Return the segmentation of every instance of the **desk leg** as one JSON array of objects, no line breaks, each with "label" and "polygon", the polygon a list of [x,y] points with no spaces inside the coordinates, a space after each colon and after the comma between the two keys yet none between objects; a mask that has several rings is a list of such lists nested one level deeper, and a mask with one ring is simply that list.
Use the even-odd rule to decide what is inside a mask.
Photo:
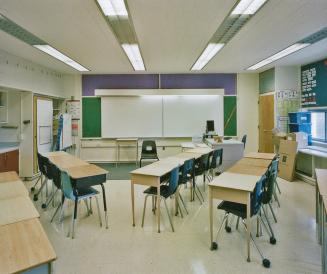
[{"label": "desk leg", "polygon": [[161,215],[160,210],[161,201],[160,190],[160,176],[158,179],[157,194],[157,215],[158,213],[157,217],[158,229],[158,233],[160,233],[160,213]]},{"label": "desk leg", "polygon": [[322,273],[326,274],[326,268],[325,251],[326,251],[325,246],[327,242],[326,241],[326,231],[325,226],[326,218],[326,214],[325,212],[322,216],[322,226],[321,224],[322,232],[322,244],[321,251],[322,269]]},{"label": "desk leg", "polygon": [[323,221],[324,210],[323,206],[322,197],[321,198],[320,193],[318,193],[318,221],[317,225],[318,233],[318,243],[321,244],[322,244],[322,228],[324,224]]},{"label": "desk leg", "polygon": [[102,189],[103,196],[103,200],[105,215],[106,229],[108,229],[108,218],[107,207],[106,198],[105,189],[103,184],[100,184]]},{"label": "desk leg", "polygon": [[209,188],[209,222],[210,240],[210,249],[213,250],[217,249],[216,245],[213,242],[213,206],[212,191],[210,185]]},{"label": "desk leg", "polygon": [[[116,143],[116,168],[118,165],[118,153],[119,147],[118,143]],[[117,141],[116,140],[116,142],[117,142]]]},{"label": "desk leg", "polygon": [[315,179],[316,178],[315,173],[315,157],[316,156],[312,155],[312,178]]},{"label": "desk leg", "polygon": [[135,219],[134,204],[134,183],[135,182],[131,181],[131,194],[132,210],[132,224],[135,228]]},{"label": "desk leg", "polygon": [[249,192],[247,199],[247,254],[248,256],[247,261],[250,262],[250,241],[251,225],[251,217],[250,213],[251,203],[250,198],[250,194]]},{"label": "desk leg", "polygon": [[138,165],[138,139],[136,142],[136,163],[135,161],[137,167]]}]

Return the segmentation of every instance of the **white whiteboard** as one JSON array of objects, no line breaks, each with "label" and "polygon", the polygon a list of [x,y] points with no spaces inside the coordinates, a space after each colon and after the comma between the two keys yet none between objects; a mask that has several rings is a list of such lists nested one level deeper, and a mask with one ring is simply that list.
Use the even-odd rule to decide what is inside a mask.
[{"label": "white whiteboard", "polygon": [[101,97],[101,122],[102,138],[140,137],[162,137],[162,96],[140,96],[138,97]]},{"label": "white whiteboard", "polygon": [[64,149],[72,146],[72,121],[71,114],[69,114],[65,113],[64,115],[63,113],[63,124],[61,140],[60,145],[60,149]]},{"label": "white whiteboard", "polygon": [[39,98],[37,100],[37,122],[36,120],[37,126],[37,146],[38,152],[42,153],[49,152],[52,150],[53,134],[53,104],[52,100],[51,100]]},{"label": "white whiteboard", "polygon": [[163,96],[163,131],[165,137],[188,137],[196,135],[201,135],[205,132],[207,120],[215,120],[215,130],[219,135],[223,135],[223,97],[219,95],[175,95],[169,96]]}]

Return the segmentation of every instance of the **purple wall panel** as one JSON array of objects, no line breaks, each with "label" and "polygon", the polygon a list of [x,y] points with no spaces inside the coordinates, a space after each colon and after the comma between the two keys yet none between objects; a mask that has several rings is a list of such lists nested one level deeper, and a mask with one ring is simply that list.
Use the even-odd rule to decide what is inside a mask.
[{"label": "purple wall panel", "polygon": [[[104,74],[102,75],[82,75],[82,96],[94,96],[94,90],[97,89],[159,89],[159,74]],[[223,88],[226,95],[236,95],[236,74],[209,73],[211,74],[161,74],[160,76],[161,88],[166,89],[204,89]]]},{"label": "purple wall panel", "polygon": [[94,96],[94,90],[97,89],[155,89],[159,88],[159,78],[158,74],[105,74],[101,75],[82,75],[82,96]]},{"label": "purple wall panel", "polygon": [[226,95],[236,95],[236,74],[211,73],[209,74],[161,74],[160,79],[161,84],[161,88],[166,89],[197,89],[204,88],[202,89],[220,88],[224,88]]}]

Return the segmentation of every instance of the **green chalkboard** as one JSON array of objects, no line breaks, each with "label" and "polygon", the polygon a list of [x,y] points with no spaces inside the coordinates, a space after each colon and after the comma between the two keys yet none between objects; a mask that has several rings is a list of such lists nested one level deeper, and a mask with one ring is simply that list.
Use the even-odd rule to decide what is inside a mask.
[{"label": "green chalkboard", "polygon": [[82,101],[82,133],[83,137],[101,137],[101,98],[83,98]]},{"label": "green chalkboard", "polygon": [[237,100],[236,96],[224,96],[224,135],[227,136],[236,136],[237,134]]},{"label": "green chalkboard", "polygon": [[301,80],[302,88],[301,99],[301,103],[302,107],[322,107],[327,106],[327,59],[307,65],[301,67]]}]

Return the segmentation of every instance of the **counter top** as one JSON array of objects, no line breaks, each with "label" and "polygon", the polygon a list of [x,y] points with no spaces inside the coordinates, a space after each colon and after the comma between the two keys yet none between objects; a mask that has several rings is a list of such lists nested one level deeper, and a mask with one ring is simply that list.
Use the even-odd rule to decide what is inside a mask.
[{"label": "counter top", "polygon": [[19,149],[19,143],[17,142],[0,142],[0,154],[3,153],[9,152],[12,151]]}]

